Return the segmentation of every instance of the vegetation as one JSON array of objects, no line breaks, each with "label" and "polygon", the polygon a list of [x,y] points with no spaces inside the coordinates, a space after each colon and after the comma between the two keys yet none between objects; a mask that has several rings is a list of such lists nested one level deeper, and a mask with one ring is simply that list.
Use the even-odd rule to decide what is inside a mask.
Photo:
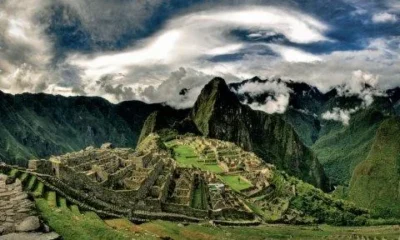
[{"label": "vegetation", "polygon": [[399,192],[398,186],[400,179],[400,158],[399,154],[400,150],[400,118],[394,117],[383,122],[380,127],[375,138],[371,149],[366,160],[362,162],[356,167],[351,180],[349,191],[349,198],[359,205],[373,210],[372,214],[380,217],[387,218],[400,217]]},{"label": "vegetation", "polygon": [[[266,191],[246,200],[247,204],[255,213],[263,218],[266,222],[277,223],[277,222],[301,224],[324,223],[335,225],[365,225],[369,217],[367,210],[357,207],[352,203],[334,198],[332,195],[327,194],[311,185],[289,175],[282,171],[273,170],[271,179],[269,179],[270,186]],[[197,162],[198,156],[194,150],[190,145],[179,144],[175,141],[166,142],[166,146],[173,149],[175,160],[183,166],[190,167],[192,164],[204,170],[209,170]],[[218,173],[217,177],[234,191],[239,192],[252,186],[250,182],[240,174],[229,175]],[[201,208],[201,193],[198,187],[195,191],[192,206],[196,206],[196,208]],[[223,152],[224,155],[230,152]]]},{"label": "vegetation", "polygon": [[263,225],[256,227],[214,227],[206,223],[192,224],[182,227],[173,222],[159,221],[154,221],[139,225],[135,225],[124,219],[113,219],[111,220],[105,220],[107,224],[118,230],[127,230],[132,232],[151,235],[151,233],[165,239],[196,240],[245,240],[252,239],[256,240],[271,239],[284,239],[307,240],[328,238],[329,239],[367,239],[367,237],[371,239],[377,238],[378,239],[394,239],[398,237],[400,233],[400,228],[396,226],[362,227],[337,227],[325,225],[306,226],[286,225]]},{"label": "vegetation", "polygon": [[309,184],[303,182],[282,172],[275,171],[271,182],[273,189],[267,194],[248,200],[250,208],[260,215],[266,222],[279,222],[299,224],[316,224],[325,223],[333,225],[350,226],[361,225],[365,225],[369,217],[367,210],[356,206],[352,203],[347,201],[337,199],[325,193]]},{"label": "vegetation", "polygon": [[149,114],[154,111],[168,108],[157,104],[151,105],[136,101],[132,101],[115,105],[101,98],[95,97],[67,97],[42,94],[21,94],[13,95],[0,92],[0,136],[0,160],[12,164],[27,166],[27,159],[41,158],[82,149],[90,145],[99,146],[105,142],[111,142],[115,145],[123,147],[136,145],[142,125]]},{"label": "vegetation", "polygon": [[349,126],[343,126],[342,123],[326,123],[331,129],[319,139],[312,147],[331,180],[335,184],[347,185],[356,166],[359,163],[366,159],[379,125],[383,122],[385,118],[382,113],[373,109],[371,109],[353,114]]},{"label": "vegetation", "polygon": [[81,214],[75,211],[74,212],[67,208],[57,208],[51,207],[46,199],[42,198],[35,199],[37,208],[40,213],[52,229],[53,229],[62,236],[66,240],[74,240],[78,239],[87,240],[101,239],[108,240],[122,240],[135,238],[138,239],[149,239],[144,237],[139,238],[132,233],[121,230],[117,231],[108,226],[96,215],[92,213],[87,213]]}]

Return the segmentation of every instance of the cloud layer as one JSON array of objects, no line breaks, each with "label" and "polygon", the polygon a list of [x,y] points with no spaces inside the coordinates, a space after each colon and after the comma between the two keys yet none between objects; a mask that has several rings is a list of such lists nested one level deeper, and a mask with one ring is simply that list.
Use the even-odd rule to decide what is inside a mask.
[{"label": "cloud layer", "polygon": [[[0,2],[0,90],[12,93],[29,92],[43,92],[56,94],[102,96],[113,102],[136,99],[148,102],[165,102],[177,108],[191,107],[204,84],[215,76],[222,76],[229,82],[237,81],[257,75],[263,78],[278,77],[311,83],[324,92],[336,85],[345,85],[343,94],[359,94],[367,106],[378,92],[361,88],[360,82],[367,82],[376,89],[398,86],[400,77],[400,30],[397,26],[399,21],[400,6],[397,0],[363,1],[357,0],[317,1],[307,4],[303,1],[258,0],[241,2],[225,0],[221,1],[208,1],[194,0],[190,4],[175,0],[114,1],[64,0],[5,0]],[[272,113],[281,113],[288,105],[288,92],[272,85],[258,86],[247,85],[240,90],[257,94],[261,89],[273,92],[273,96],[262,105],[253,105],[250,107]],[[333,114],[346,115],[331,109]]]}]

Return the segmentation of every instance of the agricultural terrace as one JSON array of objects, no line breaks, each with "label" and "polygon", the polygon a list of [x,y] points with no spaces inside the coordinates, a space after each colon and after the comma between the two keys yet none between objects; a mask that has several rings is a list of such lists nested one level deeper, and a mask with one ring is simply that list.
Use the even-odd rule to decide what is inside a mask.
[{"label": "agricultural terrace", "polygon": [[223,182],[234,190],[238,192],[243,191],[241,190],[247,189],[253,186],[248,180],[243,177],[239,175],[226,175],[218,177],[221,179],[222,183]]},{"label": "agricultural terrace", "polygon": [[201,169],[205,171],[209,171],[215,173],[222,173],[223,171],[218,165],[216,162],[211,164],[209,163],[205,163],[201,158],[195,151],[193,147],[189,145],[184,145],[178,144],[176,140],[165,143],[167,144],[165,145],[170,148],[174,151],[174,157],[175,159],[181,167],[188,167],[186,168],[196,167]]},{"label": "agricultural terrace", "polygon": [[[165,143],[168,148],[172,149],[173,153],[175,159],[181,167],[191,168],[194,167],[200,168],[201,170],[210,172],[216,174],[218,179],[235,191],[239,192],[253,186],[249,180],[239,174],[239,173],[245,169],[238,169],[237,166],[242,158],[243,154],[241,149],[228,143],[217,141],[212,142],[206,141],[200,138],[193,137],[182,140],[173,140]],[[232,171],[236,173],[232,175],[224,175]],[[228,167],[232,165],[236,167]]]}]

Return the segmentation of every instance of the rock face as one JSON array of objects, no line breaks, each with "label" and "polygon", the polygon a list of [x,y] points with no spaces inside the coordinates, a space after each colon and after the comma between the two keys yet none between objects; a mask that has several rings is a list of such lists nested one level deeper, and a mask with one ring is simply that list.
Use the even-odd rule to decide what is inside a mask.
[{"label": "rock face", "polygon": [[325,190],[329,190],[329,184],[322,167],[315,156],[300,140],[293,128],[288,124],[278,115],[270,115],[260,111],[254,111],[249,107],[240,103],[235,94],[231,92],[223,79],[219,78],[215,78],[204,87],[193,108],[190,117],[204,136],[223,140],[233,142],[247,150],[255,153],[265,161],[276,165],[279,169],[284,170],[288,173]]},{"label": "rock face", "polygon": [[365,160],[358,164],[354,172],[350,183],[349,198],[355,202],[359,206],[372,209],[374,214],[383,217],[395,218],[400,216],[400,208],[399,204],[400,198],[399,188],[400,176],[400,159],[399,155],[400,149],[400,119],[396,117],[383,122],[379,128],[368,156]]},{"label": "rock face", "polygon": [[[6,175],[0,175],[0,235],[5,233],[14,232],[21,223],[25,221],[32,213],[33,204],[28,198],[27,194],[22,191],[22,186],[20,180],[16,179],[15,183],[11,184],[6,184]],[[36,229],[41,226],[36,224]],[[22,225],[26,227],[26,224]]]}]

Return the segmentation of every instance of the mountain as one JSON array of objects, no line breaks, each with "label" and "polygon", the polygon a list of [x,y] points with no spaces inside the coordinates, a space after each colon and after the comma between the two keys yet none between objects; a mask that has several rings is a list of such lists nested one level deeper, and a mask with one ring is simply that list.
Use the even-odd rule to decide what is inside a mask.
[{"label": "mountain", "polygon": [[324,121],[326,126],[330,125],[330,131],[320,135],[321,136],[312,147],[312,148],[317,155],[327,174],[330,178],[332,182],[346,186],[357,164],[365,159],[370,149],[377,130],[379,126],[386,118],[383,113],[373,108],[355,113],[352,117],[349,125],[344,127],[341,123]]},{"label": "mountain", "polygon": [[[233,83],[229,84],[230,89],[234,92],[242,103],[250,104],[255,103],[263,105],[269,99],[275,99],[275,91],[287,91],[289,100],[287,109],[282,115],[284,119],[294,127],[300,138],[307,146],[311,146],[318,138],[321,125],[317,115],[325,102],[327,97],[316,88],[303,82],[285,81],[278,79],[268,79],[262,80],[255,76],[254,78],[237,83]],[[258,87],[265,85],[270,86],[257,94],[240,90],[248,84],[254,84]]]},{"label": "mountain", "polygon": [[388,218],[400,217],[400,209],[399,205],[400,197],[399,187],[400,179],[400,117],[393,117],[385,121],[380,125],[370,150],[366,159],[357,165],[351,179],[349,191],[349,198],[359,205],[373,210],[373,213],[382,217],[390,217]]},{"label": "mountain", "polygon": [[237,144],[248,151],[252,151],[267,162],[275,164],[280,169],[285,170],[288,174],[296,176],[312,184],[325,190],[329,190],[329,183],[317,158],[301,141],[293,128],[278,115],[270,115],[260,111],[256,111],[245,105],[241,104],[237,97],[228,87],[222,78],[213,78],[203,89],[190,113],[190,118],[194,123],[203,136],[233,142]]},{"label": "mountain", "polygon": [[120,147],[135,147],[144,121],[153,111],[160,110],[167,112],[173,111],[178,116],[180,111],[157,104],[147,104],[137,101],[130,101],[115,105],[101,98],[95,97],[67,97],[42,94],[27,94],[11,95],[0,92],[0,160],[11,164],[26,165],[28,160],[32,158],[43,158],[51,155],[64,153],[81,149],[91,145],[98,146],[105,142],[111,142]]},{"label": "mountain", "polygon": [[[356,165],[365,159],[372,145],[373,139],[380,124],[389,117],[400,114],[400,88],[395,88],[382,93],[367,84],[360,85],[359,94],[350,91],[349,86],[343,85],[337,86],[325,93],[320,92],[317,88],[306,83],[289,81],[278,79],[268,79],[262,80],[256,77],[251,79],[229,85],[230,89],[234,92],[242,103],[253,104],[251,103],[264,104],[267,100],[275,99],[276,94],[283,91],[288,94],[288,105],[285,112],[281,114],[284,120],[292,126],[304,144],[310,147],[318,157],[332,183],[347,186]],[[343,122],[323,118],[324,113],[332,112],[336,109],[336,115],[343,114],[339,117],[347,118],[347,124],[343,118]],[[244,91],[251,83],[259,89],[265,89],[256,94]],[[371,103],[366,104],[366,98],[370,98]]]}]

